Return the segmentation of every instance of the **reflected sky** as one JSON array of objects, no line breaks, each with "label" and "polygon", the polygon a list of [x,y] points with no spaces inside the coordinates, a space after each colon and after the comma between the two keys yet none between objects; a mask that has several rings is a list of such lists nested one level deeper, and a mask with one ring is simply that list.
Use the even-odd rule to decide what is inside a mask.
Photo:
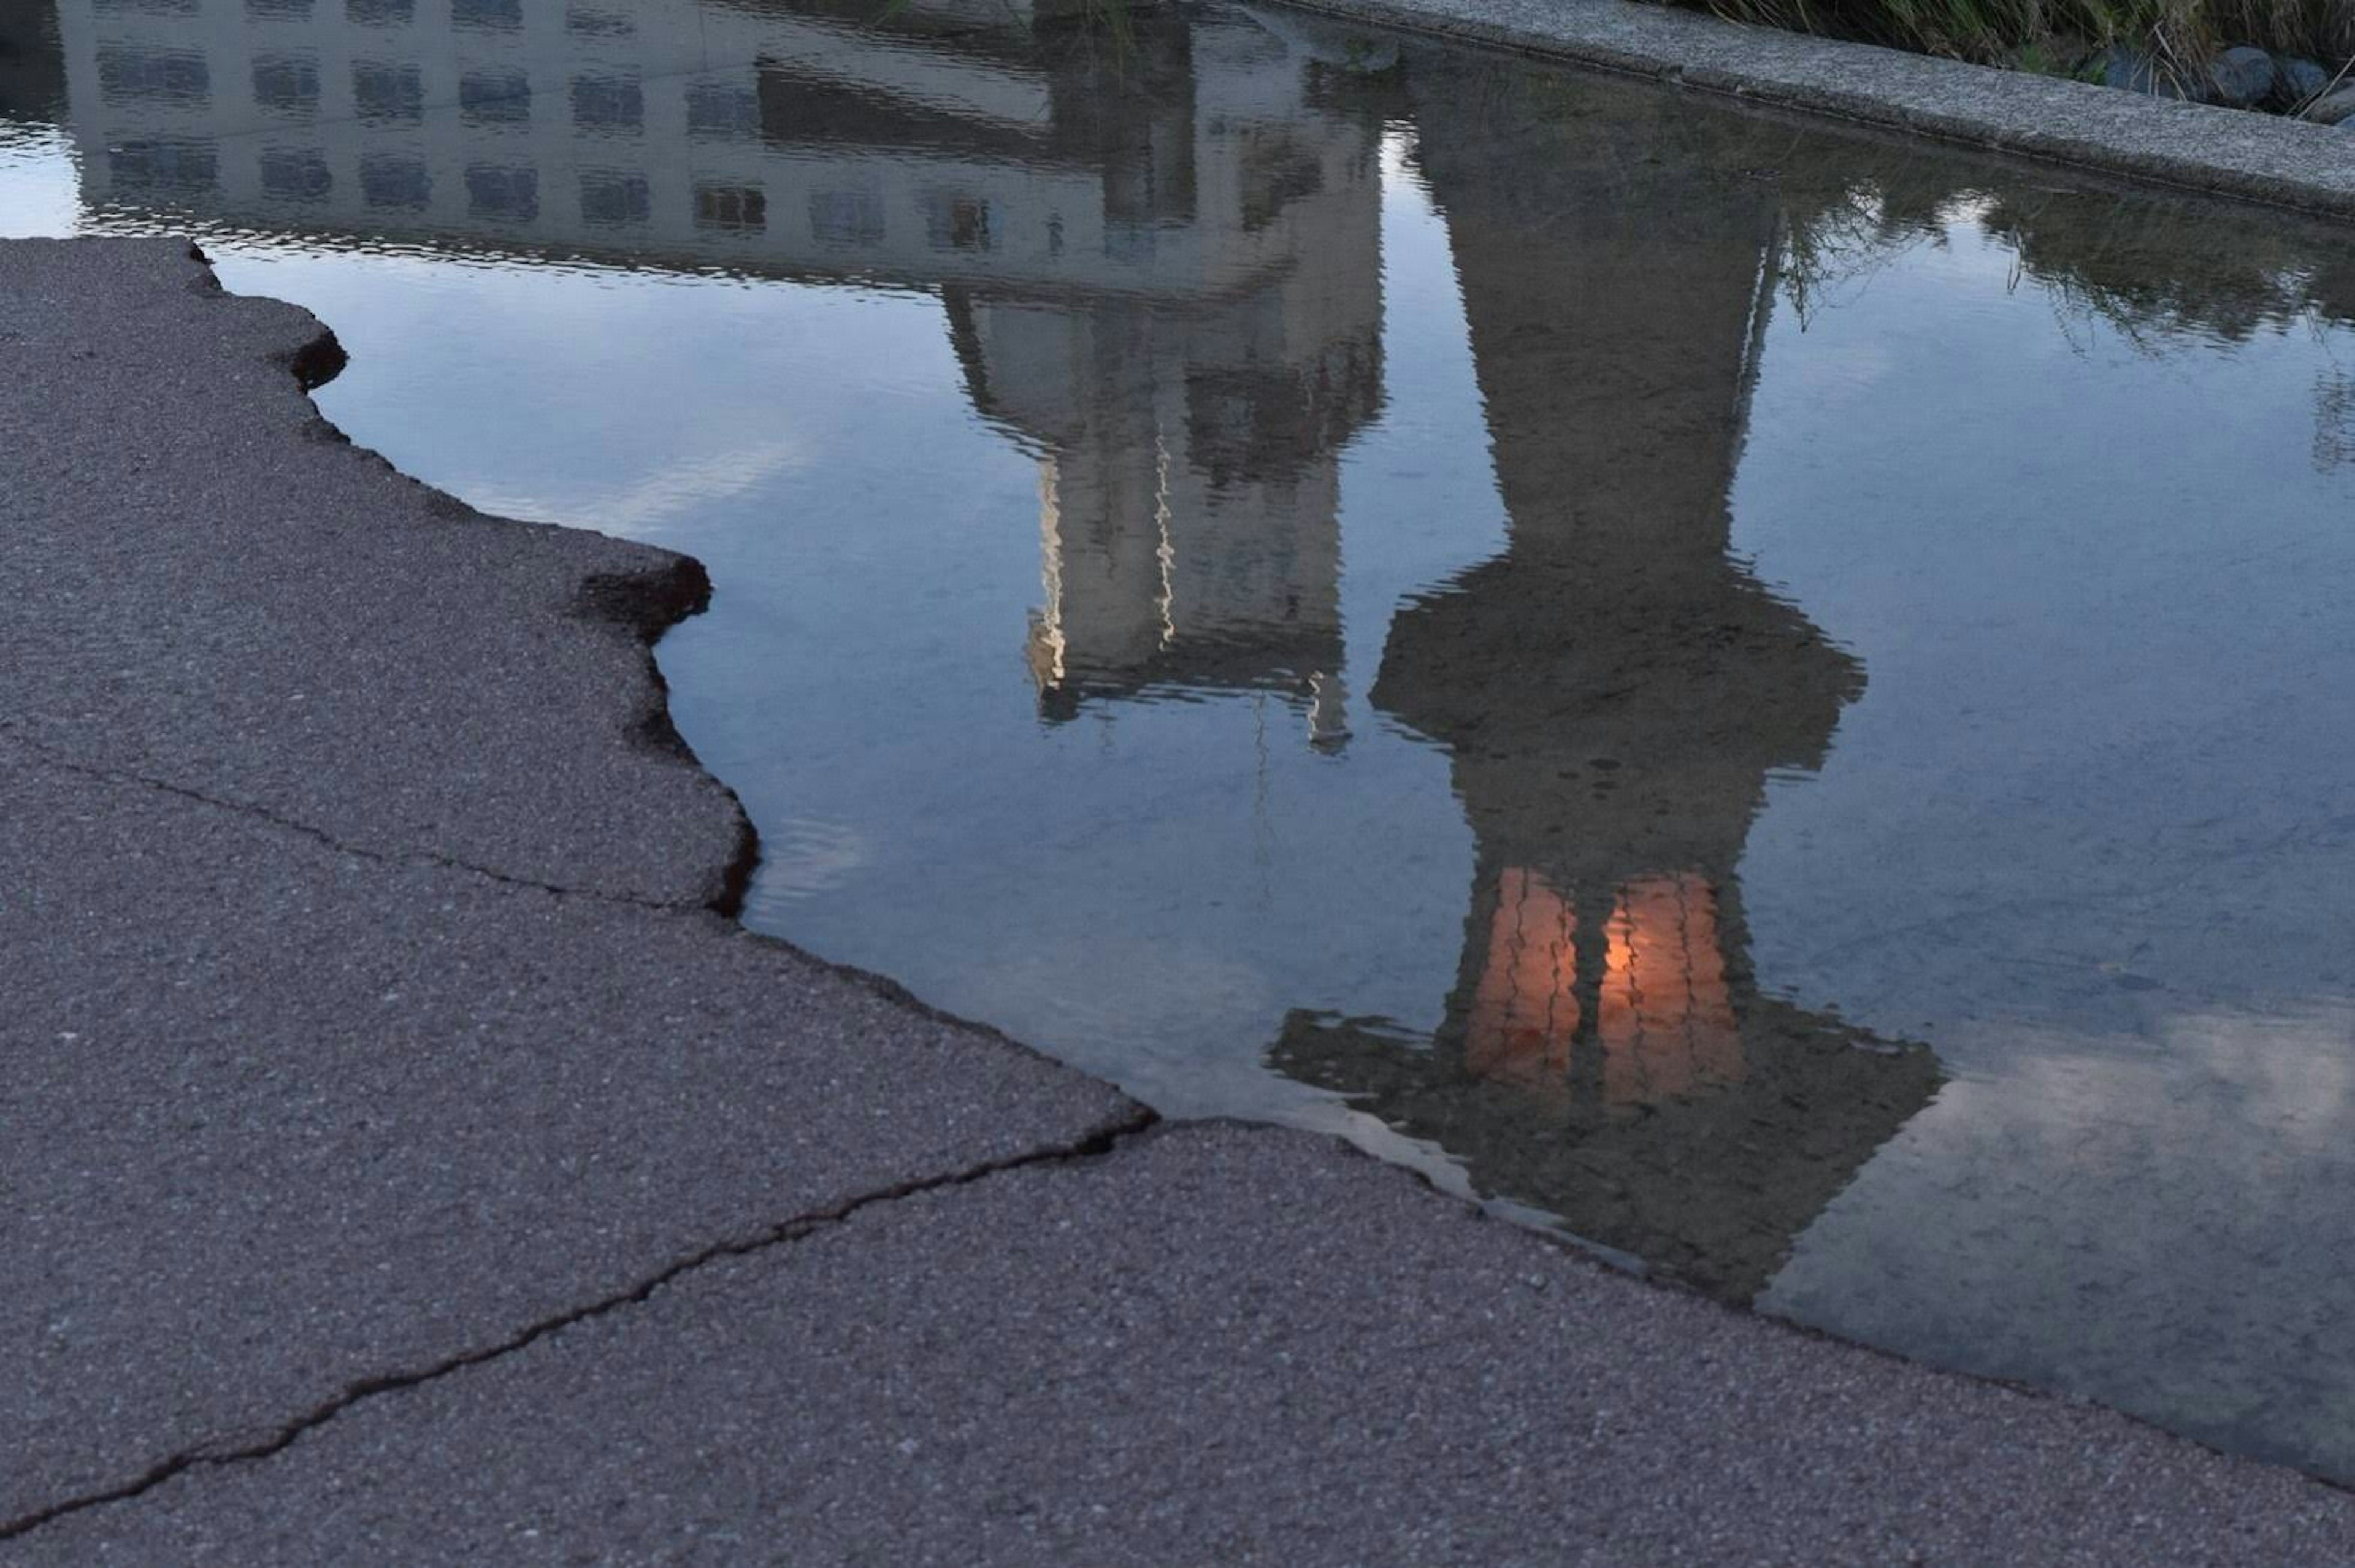
[{"label": "reflected sky", "polygon": [[1710,1293],[1941,1363],[2082,1392],[2217,1442],[2355,1477],[2355,1349],[2332,1332],[2355,1226],[2335,1203],[2355,1122],[2350,656],[2355,656],[2355,281],[2340,235],[1753,116],[1646,88],[1347,31],[1269,7],[1148,12],[1129,38],[1025,5],[920,0],[894,11],[767,0],[66,0],[0,21],[0,233],[197,232],[231,287],[298,300],[335,326],[353,362],[320,401],[355,438],[491,512],[601,528],[692,551],[712,569],[715,604],[661,647],[681,730],[753,814],[765,848],[747,921],[1002,1027],[1177,1114],[1237,1114],[1324,1127]]}]

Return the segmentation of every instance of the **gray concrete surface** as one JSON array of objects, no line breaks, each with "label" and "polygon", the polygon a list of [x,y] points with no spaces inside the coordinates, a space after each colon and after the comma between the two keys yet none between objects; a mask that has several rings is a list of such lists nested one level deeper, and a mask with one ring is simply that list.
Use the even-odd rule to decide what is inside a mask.
[{"label": "gray concrete surface", "polygon": [[44,1563],[2329,1563],[2355,1552],[2351,1502],[2280,1472],[2222,1460],[2112,1416],[1932,1374],[1630,1281],[1447,1201],[1366,1157],[1291,1133],[1196,1123],[1146,1135],[1105,1159],[1021,1171],[863,1211],[837,1228],[694,1272],[640,1303],[566,1328],[516,1354],[358,1407],[263,1463],[186,1474],[128,1506],[84,1511],[27,1539],[22,1561]]},{"label": "gray concrete surface", "polygon": [[0,1563],[638,1562],[959,1563],[2355,1563],[2355,1498],[2284,1471],[2224,1458],[2108,1413],[1932,1373],[1615,1275],[1318,1138],[1213,1125],[1161,1129],[1112,1091],[808,961],[699,907],[739,848],[724,797],[678,753],[632,739],[661,726],[643,642],[687,596],[581,590],[591,573],[693,576],[660,552],[477,517],[322,438],[286,368],[317,329],[295,311],[224,296],[171,244],[0,245],[0,572],[12,683],[0,706],[0,1320],[17,1358],[0,1405]]},{"label": "gray concrete surface", "polygon": [[[368,1381],[423,1371],[642,1285],[683,1261],[876,1193],[1082,1146],[1144,1115],[1116,1093],[1002,1040],[924,1015],[708,912],[532,886],[453,863],[458,857],[565,886],[692,894],[737,851],[730,803],[682,757],[634,748],[621,727],[657,704],[639,633],[578,613],[571,591],[586,571],[672,571],[658,551],[472,517],[346,446],[322,441],[280,357],[319,332],[301,312],[206,291],[208,271],[167,242],[0,245],[0,642],[11,677],[0,706],[0,1321],[16,1355],[0,1411],[0,1524],[135,1480],[188,1453],[247,1447]],[[560,814],[571,808],[645,840],[608,844]]]},{"label": "gray concrete surface", "polygon": [[2355,136],[2345,131],[2256,112],[2176,102],[2153,96],[1724,21],[1689,10],[1623,0],[1280,0],[1277,8],[1298,8],[1433,36],[1485,42],[1678,83],[1692,89],[2164,185],[2335,216],[2355,216]]},{"label": "gray concrete surface", "polygon": [[143,246],[23,241],[0,278],[0,354],[52,368],[0,387],[0,450],[6,451],[10,613],[0,621],[0,666],[10,670],[7,731],[81,763],[139,774],[303,824],[359,850],[473,866],[501,876],[664,904],[721,903],[749,830],[731,795],[659,736],[667,726],[646,635],[700,602],[702,571],[682,558],[594,534],[517,524],[486,529],[469,510],[347,445],[316,413],[287,365],[331,370],[339,357],[315,320],[277,302],[222,296],[192,312],[186,292],[214,287],[197,262]]}]

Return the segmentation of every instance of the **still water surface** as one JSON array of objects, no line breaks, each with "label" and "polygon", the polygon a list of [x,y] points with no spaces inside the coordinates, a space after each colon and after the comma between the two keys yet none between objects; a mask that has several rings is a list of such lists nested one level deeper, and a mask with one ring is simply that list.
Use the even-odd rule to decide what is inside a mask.
[{"label": "still water surface", "polygon": [[2081,1392],[2217,1443],[2355,1477],[2355,263],[2345,232],[2114,191],[1514,60],[1356,34],[1271,7],[1152,11],[1129,37],[982,0],[914,0],[884,18],[837,0],[69,0],[0,11],[0,233],[197,231],[231,287],[304,303],[336,328],[353,365],[320,400],[355,438],[482,507],[674,545],[709,564],[715,605],[661,647],[681,729],[755,817],[767,853],[746,919],[1007,1029],[1177,1114],[1231,1113],[1327,1128],[1723,1297],[1946,1365]]}]

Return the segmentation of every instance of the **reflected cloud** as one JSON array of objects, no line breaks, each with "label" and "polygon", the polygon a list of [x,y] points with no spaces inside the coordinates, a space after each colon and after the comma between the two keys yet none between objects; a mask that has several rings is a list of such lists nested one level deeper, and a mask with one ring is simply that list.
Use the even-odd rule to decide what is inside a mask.
[{"label": "reflected cloud", "polygon": [[1947,1364],[2092,1395],[2219,1445],[2343,1475],[2355,1473],[2355,1368],[2331,1348],[2355,1242],[2355,1215],[2342,1200],[2355,1176],[2355,1011],[2335,1001],[2296,1012],[2193,1011],[2164,1019],[2148,1038],[2090,1051],[2083,1038],[1994,1021],[2003,1069],[1953,1082],[1803,1237],[1760,1307]]},{"label": "reflected cloud", "polygon": [[[642,475],[624,489],[601,491],[591,500],[558,506],[548,495],[502,491],[495,482],[473,486],[472,503],[490,514],[629,532],[633,537],[658,538],[678,520],[700,507],[759,490],[811,459],[805,442],[789,437],[783,440],[755,440],[729,446],[723,453],[691,457]],[[560,508],[561,518],[549,515]]]},{"label": "reflected cloud", "polygon": [[785,900],[808,899],[837,888],[868,864],[872,858],[862,832],[856,825],[794,817],[763,832],[762,843],[764,895]]}]

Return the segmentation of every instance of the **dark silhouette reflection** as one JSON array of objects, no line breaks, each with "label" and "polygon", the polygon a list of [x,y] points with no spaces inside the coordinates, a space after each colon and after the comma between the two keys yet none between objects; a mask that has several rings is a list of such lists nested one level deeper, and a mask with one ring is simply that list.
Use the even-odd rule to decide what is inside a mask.
[{"label": "dark silhouette reflection", "polygon": [[672,0],[635,5],[471,0],[448,13],[352,3],[253,13],[240,0],[190,0],[176,11],[109,10],[65,0],[59,11],[86,201],[113,219],[182,227],[191,219],[373,247],[396,244],[937,292],[973,401],[1039,455],[1042,599],[1022,644],[1047,718],[1067,718],[1091,699],[1248,686],[1294,696],[1317,744],[1340,743],[1338,453],[1381,406],[1379,112],[1312,50],[1238,12],[1140,11],[1117,37],[1078,19],[1085,6],[983,0]]},{"label": "dark silhouette reflection", "polygon": [[1774,189],[1743,173],[1759,156],[1755,129],[1654,94],[1610,102],[1607,113],[1538,115],[1495,92],[1506,76],[1444,58],[1415,58],[1409,68],[1422,166],[1449,226],[1510,535],[1508,549],[1398,613],[1371,695],[1375,706],[1445,745],[1478,847],[1465,949],[1438,1036],[1426,1047],[1377,1023],[1295,1011],[1273,1051],[1273,1063],[1455,1153],[1480,1189],[1559,1213],[1579,1233],[1658,1263],[1717,1295],[1745,1300],[1765,1283],[1796,1232],[1934,1091],[1937,1071],[1927,1051],[1892,1047],[1757,993],[1748,968],[1736,865],[1771,773],[1819,766],[1842,707],[1862,689],[1861,667],[1729,556],[1728,490],[1739,455],[1757,336],[1773,294],[1780,222]]},{"label": "dark silhouette reflection", "polygon": [[35,6],[30,15],[0,24],[0,120],[38,123],[58,119],[64,110],[66,92],[64,64],[53,19]]}]

